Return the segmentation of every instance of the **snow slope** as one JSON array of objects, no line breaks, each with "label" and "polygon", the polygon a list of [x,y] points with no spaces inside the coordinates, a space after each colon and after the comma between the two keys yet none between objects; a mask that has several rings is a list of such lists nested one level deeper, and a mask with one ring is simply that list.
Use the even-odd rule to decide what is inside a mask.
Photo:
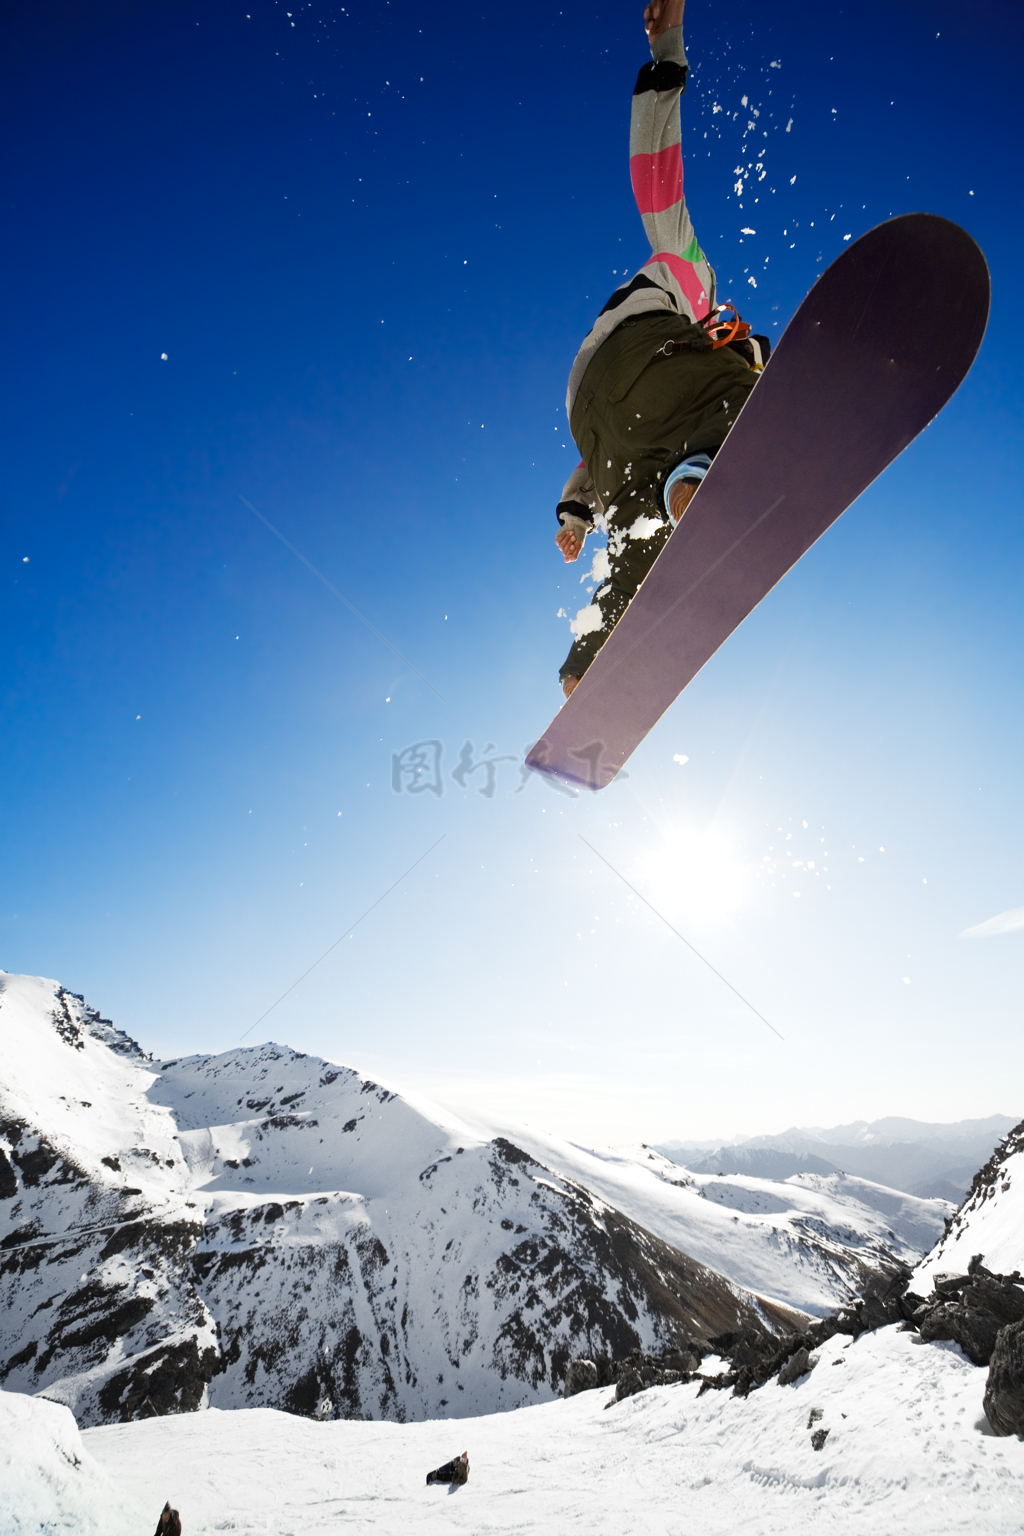
[{"label": "snow slope", "polygon": [[980,1255],[985,1268],[996,1273],[1011,1274],[1024,1269],[1024,1126],[1024,1121],[1005,1137],[988,1162],[976,1175],[969,1196],[952,1218],[949,1230],[915,1270],[911,1289],[924,1296],[931,1292],[933,1275],[940,1272],[966,1273],[971,1257]]},{"label": "snow slope", "polygon": [[21,1533],[75,1532],[77,1536],[115,1536],[147,1530],[147,1504],[134,1501],[85,1449],[76,1422],[67,1408],[38,1399],[0,1391],[0,1529],[4,1536],[17,1536]]},{"label": "snow slope", "polygon": [[[853,1341],[837,1336],[821,1348],[818,1367],[790,1387],[770,1383],[744,1400],[713,1390],[698,1398],[696,1383],[653,1389],[606,1410],[607,1391],[456,1424],[315,1423],[265,1410],[209,1414],[88,1430],[83,1437],[88,1450],[153,1521],[166,1496],[179,1507],[187,1536],[234,1530],[292,1536],[337,1530],[403,1536],[406,1531],[473,1533],[586,1531],[596,1536],[734,1535],[739,1529],[755,1536],[878,1536],[927,1536],[957,1532],[1005,1536],[1024,1528],[1024,1442],[992,1437],[981,1412],[985,1371],[971,1365],[954,1344],[921,1344],[917,1336],[886,1328]],[[423,1486],[426,1471],[465,1449],[470,1457],[470,1482],[458,1490]],[[812,1429],[829,1431],[822,1450],[812,1448]]]}]

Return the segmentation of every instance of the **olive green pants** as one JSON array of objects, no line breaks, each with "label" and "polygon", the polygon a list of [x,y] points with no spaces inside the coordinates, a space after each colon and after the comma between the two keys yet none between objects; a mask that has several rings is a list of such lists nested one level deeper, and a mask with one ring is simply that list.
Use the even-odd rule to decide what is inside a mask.
[{"label": "olive green pants", "polygon": [[559,677],[582,676],[620,618],[666,542],[672,528],[662,501],[662,487],[668,472],[688,453],[714,453],[720,447],[758,377],[737,354],[727,349],[700,351],[673,345],[704,334],[680,318],[659,310],[624,322],[605,341],[588,366],[573,406],[572,433],[607,511],[609,571],[585,613]]}]

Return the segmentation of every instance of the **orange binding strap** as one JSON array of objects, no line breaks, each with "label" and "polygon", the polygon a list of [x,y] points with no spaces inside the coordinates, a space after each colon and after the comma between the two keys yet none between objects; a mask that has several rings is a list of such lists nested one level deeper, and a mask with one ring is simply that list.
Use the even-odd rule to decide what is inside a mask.
[{"label": "orange binding strap", "polygon": [[[706,327],[712,339],[712,349],[719,349],[726,346],[734,340],[743,340],[750,335],[750,325],[742,320],[736,307],[731,302],[727,302],[708,314],[700,323]],[[735,318],[730,324],[719,319],[725,310],[731,310]]]}]

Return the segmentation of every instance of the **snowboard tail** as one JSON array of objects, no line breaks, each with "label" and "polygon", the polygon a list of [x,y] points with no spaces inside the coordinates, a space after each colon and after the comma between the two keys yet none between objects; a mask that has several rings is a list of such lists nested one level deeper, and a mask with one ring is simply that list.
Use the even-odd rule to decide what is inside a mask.
[{"label": "snowboard tail", "polygon": [[605,787],[687,684],[735,629],[817,539],[940,411],[964,378],[980,346],[988,316],[990,285],[986,261],[975,241],[958,225],[932,214],[907,214],[876,227],[854,243],[823,273],[792,319],[703,482],[635,597],[576,688],[525,760],[531,769],[595,790]]}]

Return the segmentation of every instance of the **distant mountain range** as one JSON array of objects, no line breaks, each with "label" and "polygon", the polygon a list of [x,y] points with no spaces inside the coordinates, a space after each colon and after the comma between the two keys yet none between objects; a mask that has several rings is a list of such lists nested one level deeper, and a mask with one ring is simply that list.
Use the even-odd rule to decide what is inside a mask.
[{"label": "distant mountain range", "polygon": [[274,1044],[159,1062],[77,997],[53,981],[0,974],[0,1385],[66,1403],[83,1425],[214,1408],[274,1407],[309,1416],[405,1420],[473,1415],[547,1401],[559,1394],[570,1355],[652,1351],[756,1328],[780,1331],[851,1301],[870,1278],[917,1262],[939,1237],[951,1208],[842,1174],[805,1173],[785,1183],[687,1172],[648,1147],[588,1149],[522,1127],[460,1118],[344,1067]]},{"label": "distant mountain range", "polygon": [[691,1172],[746,1175],[780,1181],[804,1172],[824,1175],[842,1172],[874,1181],[921,1198],[937,1198],[960,1204],[977,1169],[990,1157],[997,1144],[1018,1124],[1020,1116],[995,1116],[949,1123],[928,1123],[902,1117],[889,1117],[872,1122],[858,1121],[830,1128],[793,1128],[776,1136],[759,1136],[717,1148],[705,1143],[663,1142],[656,1149]]}]

